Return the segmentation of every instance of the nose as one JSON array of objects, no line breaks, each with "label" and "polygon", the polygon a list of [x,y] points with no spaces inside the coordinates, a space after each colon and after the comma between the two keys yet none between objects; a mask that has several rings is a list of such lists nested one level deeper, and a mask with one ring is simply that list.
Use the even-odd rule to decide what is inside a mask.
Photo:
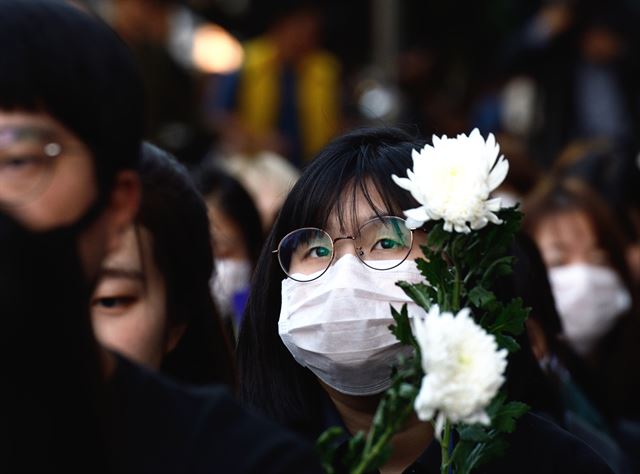
[{"label": "nose", "polygon": [[344,237],[340,237],[335,239],[334,244],[334,263],[338,260],[345,255],[349,254],[357,257],[361,257],[363,253],[361,249],[357,248],[355,238],[350,236],[346,236]]}]

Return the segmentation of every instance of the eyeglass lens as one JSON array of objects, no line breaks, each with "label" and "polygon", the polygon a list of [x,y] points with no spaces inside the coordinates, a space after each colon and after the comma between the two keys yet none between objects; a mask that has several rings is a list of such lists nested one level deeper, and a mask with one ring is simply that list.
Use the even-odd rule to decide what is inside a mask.
[{"label": "eyeglass lens", "polygon": [[11,129],[0,129],[0,204],[7,205],[13,205],[20,204],[37,193],[45,186],[48,181],[52,167],[52,158],[60,155],[61,149],[60,144],[49,141],[47,134],[36,129],[23,128]]},{"label": "eyeglass lens", "polygon": [[[411,250],[412,242],[412,232],[407,227],[403,219],[396,217],[383,217],[371,220],[364,224],[359,230],[353,241],[356,248],[356,254],[365,265],[378,270],[387,270],[396,266],[408,256]],[[330,266],[334,256],[334,248],[333,239],[325,231],[315,228],[301,228],[284,237],[279,245],[278,254],[280,264],[287,275],[294,279],[302,281],[308,281],[316,278]]]}]

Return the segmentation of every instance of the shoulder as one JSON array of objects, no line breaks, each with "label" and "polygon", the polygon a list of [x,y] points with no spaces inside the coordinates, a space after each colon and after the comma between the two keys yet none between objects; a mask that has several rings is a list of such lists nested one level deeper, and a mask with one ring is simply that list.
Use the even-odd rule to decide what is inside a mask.
[{"label": "shoulder", "polygon": [[118,369],[112,381],[115,420],[119,421],[114,427],[113,439],[119,439],[115,454],[116,463],[130,471],[143,472],[195,472],[255,473],[321,472],[310,447],[279,427],[242,409],[226,389],[218,386],[202,387],[185,387],[126,361],[119,360]]},{"label": "shoulder", "polygon": [[485,472],[513,472],[514,465],[518,467],[520,473],[551,473],[578,472],[586,474],[612,474],[611,470],[602,458],[585,443],[548,420],[534,414],[527,414],[520,419],[516,431],[508,438],[509,444],[507,455],[491,464],[492,468]]}]

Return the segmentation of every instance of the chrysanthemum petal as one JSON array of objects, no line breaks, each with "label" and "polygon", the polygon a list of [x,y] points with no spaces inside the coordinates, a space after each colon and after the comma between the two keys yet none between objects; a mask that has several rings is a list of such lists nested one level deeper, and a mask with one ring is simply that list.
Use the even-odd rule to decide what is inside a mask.
[{"label": "chrysanthemum petal", "polygon": [[509,165],[508,161],[501,156],[489,174],[488,187],[490,192],[494,190],[503,182],[507,175],[509,170]]},{"label": "chrysanthemum petal", "polygon": [[485,409],[498,392],[505,379],[504,374],[507,364],[507,351],[498,348],[495,338],[475,322],[470,310],[466,307],[455,315],[447,312],[441,313],[437,305],[433,305],[425,319],[413,318],[412,323],[413,331],[420,348],[422,368],[426,374],[423,378],[420,390],[415,400],[414,407],[420,419],[434,421],[435,435],[439,436],[446,420],[456,423],[461,422],[469,424],[489,424],[490,420]]},{"label": "chrysanthemum petal", "polygon": [[490,199],[490,193],[504,181],[509,169],[508,162],[499,154],[500,148],[491,133],[485,141],[477,128],[468,135],[460,134],[455,138],[433,136],[432,145],[426,145],[420,150],[412,150],[413,169],[407,171],[407,177],[403,178],[393,175],[392,180],[402,188],[409,191],[414,199],[422,206],[419,217],[410,213],[406,214],[415,224],[429,220],[443,220],[445,231],[465,233],[480,229],[488,224],[502,222],[494,213],[500,210],[501,200]]},{"label": "chrysanthemum petal", "polygon": [[400,187],[406,190],[411,191],[413,188],[414,184],[410,179],[406,178],[401,178],[394,174],[394,175],[391,176],[392,180]]}]

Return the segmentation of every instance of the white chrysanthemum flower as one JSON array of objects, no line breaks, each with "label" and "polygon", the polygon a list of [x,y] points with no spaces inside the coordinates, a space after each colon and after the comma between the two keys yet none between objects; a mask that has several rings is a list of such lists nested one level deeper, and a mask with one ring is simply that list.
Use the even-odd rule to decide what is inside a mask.
[{"label": "white chrysanthemum flower", "polygon": [[497,224],[503,223],[494,213],[502,207],[500,198],[489,199],[490,193],[502,183],[506,176],[509,168],[508,161],[501,155],[493,134],[490,134],[485,142],[478,129],[474,129],[469,136],[462,134],[455,138],[433,136],[433,145],[426,145],[420,152],[412,150],[413,170],[407,170],[408,179],[393,175],[392,179],[401,187],[411,192],[412,196],[420,203],[421,207],[405,210],[408,226],[415,228],[422,226],[426,221],[444,219],[444,230],[467,233],[482,228],[489,222]]},{"label": "white chrysanthemum flower", "polygon": [[485,409],[497,393],[504,381],[504,374],[507,364],[507,351],[503,349],[499,350],[494,336],[489,334],[474,321],[468,308],[462,309],[456,316],[448,312],[440,313],[439,306],[433,305],[425,319],[413,318],[412,322],[414,334],[420,346],[422,359],[422,366],[425,373],[414,407],[419,418],[424,421],[435,419],[435,433],[438,438],[447,419],[454,424],[460,422],[468,424],[478,423],[488,425],[490,421]]}]

